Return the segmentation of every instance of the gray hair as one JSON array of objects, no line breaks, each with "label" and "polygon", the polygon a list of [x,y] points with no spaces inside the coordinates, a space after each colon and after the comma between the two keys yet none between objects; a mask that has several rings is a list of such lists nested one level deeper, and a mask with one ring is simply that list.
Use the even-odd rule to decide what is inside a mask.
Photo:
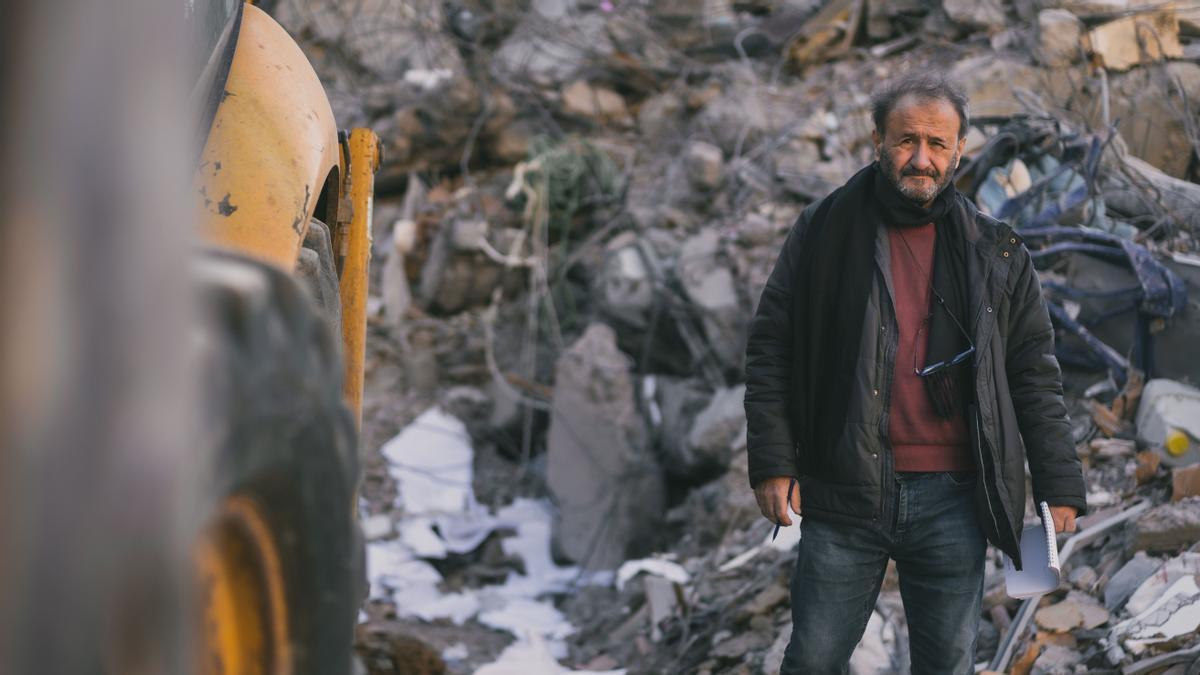
[{"label": "gray hair", "polygon": [[958,135],[960,139],[965,137],[969,126],[968,98],[960,87],[941,74],[917,73],[898,77],[883,84],[871,97],[872,117],[877,130],[882,137],[884,133],[887,117],[901,99],[910,95],[926,101],[944,101],[951,104],[959,117],[960,125]]}]

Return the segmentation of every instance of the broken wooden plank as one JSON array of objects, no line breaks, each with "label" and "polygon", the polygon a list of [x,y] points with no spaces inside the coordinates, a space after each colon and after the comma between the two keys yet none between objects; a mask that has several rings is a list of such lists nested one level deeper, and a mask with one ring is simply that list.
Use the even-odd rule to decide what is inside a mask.
[{"label": "broken wooden plank", "polygon": [[848,52],[858,31],[864,12],[864,0],[834,0],[827,4],[800,29],[789,50],[789,58],[801,68],[837,57]]}]

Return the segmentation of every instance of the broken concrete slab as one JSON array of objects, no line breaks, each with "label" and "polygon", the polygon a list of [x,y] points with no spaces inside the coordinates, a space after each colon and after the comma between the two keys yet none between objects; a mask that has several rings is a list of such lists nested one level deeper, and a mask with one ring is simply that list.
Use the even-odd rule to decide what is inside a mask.
[{"label": "broken concrete slab", "polygon": [[1200,553],[1186,552],[1165,562],[1151,575],[1146,579],[1130,597],[1126,604],[1126,610],[1131,614],[1139,614],[1143,612],[1151,605],[1177,580],[1185,576],[1195,576],[1200,575]]},{"label": "broken concrete slab", "polygon": [[698,413],[687,439],[687,445],[696,467],[707,475],[716,475],[727,467],[736,449],[744,446],[746,423],[744,406],[745,384],[734,387],[719,389],[713,393],[708,405]]},{"label": "broken concrete slab", "polygon": [[549,88],[565,83],[578,75],[590,61],[588,56],[603,57],[614,52],[614,46],[609,36],[604,17],[597,14],[585,14],[570,22],[556,22],[554,30],[547,30],[547,19],[533,15],[526,16],[493,54],[490,64],[493,74],[502,82],[530,83],[540,87]]},{"label": "broken concrete slab", "polygon": [[1170,648],[1192,643],[1200,629],[1200,591],[1195,576],[1187,575],[1178,579],[1153,603],[1141,613],[1115,626],[1110,635],[1136,656],[1153,647]]},{"label": "broken concrete slab", "polygon": [[970,100],[972,116],[1007,116],[1023,112],[1024,108],[1014,96],[1013,91],[1018,88],[1038,91],[1041,87],[1042,73],[1036,68],[1025,63],[988,54],[965,59],[955,64],[950,71],[950,77],[961,83]]},{"label": "broken concrete slab", "polygon": [[1080,591],[1072,590],[1063,601],[1039,609],[1035,615],[1035,620],[1040,627],[1058,633],[1066,633],[1078,628],[1091,629],[1107,623],[1110,613],[1088,594]]},{"label": "broken concrete slab", "polygon": [[942,6],[947,15],[952,21],[969,29],[996,32],[1006,27],[1006,17],[1003,3],[998,0],[942,0]]},{"label": "broken concrete slab", "polygon": [[1168,58],[1181,58],[1183,53],[1179,39],[1179,23],[1173,11],[1145,13],[1125,17],[1100,25],[1084,35],[1084,45],[1097,59],[1101,65],[1112,70],[1123,71],[1140,64],[1151,63]]},{"label": "broken concrete slab", "polygon": [[744,356],[745,317],[732,273],[718,258],[720,242],[716,229],[706,229],[683,242],[676,267],[676,274],[688,298],[697,312],[710,348],[725,369],[740,369]]},{"label": "broken concrete slab", "polygon": [[1160,568],[1162,560],[1148,556],[1144,551],[1137,551],[1112,577],[1105,586],[1104,593],[1104,600],[1106,608],[1112,611],[1119,609],[1139,586],[1156,571]]},{"label": "broken concrete slab", "polygon": [[[1114,73],[1109,79],[1110,121],[1117,121],[1123,145],[1129,152],[1172,178],[1185,179],[1195,150],[1191,147],[1189,120],[1181,113],[1185,102],[1200,99],[1200,64],[1183,61],[1168,61],[1151,68],[1136,68],[1124,73]],[[1182,185],[1162,180],[1152,172],[1146,176],[1138,176],[1142,172],[1136,164],[1123,168],[1118,165],[1114,176],[1112,168],[1104,173],[1117,183],[1129,180],[1126,175],[1132,173],[1134,179],[1148,180],[1163,195],[1154,197],[1165,211],[1179,213],[1178,218],[1188,223],[1200,218],[1195,209],[1194,192],[1200,192],[1200,186],[1184,181]],[[1107,188],[1104,192],[1107,203],[1124,214],[1129,206],[1121,194],[1114,199]],[[1102,106],[1094,106],[1088,118],[1091,125],[1103,124]],[[1191,199],[1181,199],[1182,195],[1191,195]]]},{"label": "broken concrete slab", "polygon": [[563,352],[557,363],[550,426],[547,439],[547,483],[559,506],[554,531],[554,542],[557,550],[586,569],[614,569],[624,560],[649,552],[664,510],[662,475],[650,451],[646,424],[635,405],[630,358],[617,349],[615,332],[605,324],[591,323],[579,339]]},{"label": "broken concrete slab", "polygon": [[1038,59],[1044,64],[1051,67],[1067,66],[1078,61],[1081,55],[1081,41],[1084,25],[1073,13],[1062,9],[1044,9],[1038,13]]},{"label": "broken concrete slab", "polygon": [[1131,545],[1134,550],[1143,550],[1151,553],[1174,552],[1200,541],[1200,497],[1190,497],[1178,502],[1163,504],[1149,510],[1141,515],[1134,524],[1134,530]]}]

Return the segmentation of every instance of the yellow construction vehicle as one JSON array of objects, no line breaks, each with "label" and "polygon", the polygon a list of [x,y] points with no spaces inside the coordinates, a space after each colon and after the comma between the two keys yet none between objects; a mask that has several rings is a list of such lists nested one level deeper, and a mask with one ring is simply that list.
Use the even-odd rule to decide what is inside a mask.
[{"label": "yellow construction vehicle", "polygon": [[226,675],[336,674],[349,671],[355,619],[364,593],[363,549],[355,515],[359,469],[357,427],[361,421],[367,282],[373,177],[381,156],[377,137],[367,129],[339,132],[321,82],[298,45],[267,12],[252,4],[225,0],[188,0],[188,19],[201,35],[198,83],[192,98],[201,114],[202,143],[193,184],[205,250],[196,266],[206,327],[200,341],[205,404],[201,421],[200,483],[206,523],[198,545],[199,672]]}]

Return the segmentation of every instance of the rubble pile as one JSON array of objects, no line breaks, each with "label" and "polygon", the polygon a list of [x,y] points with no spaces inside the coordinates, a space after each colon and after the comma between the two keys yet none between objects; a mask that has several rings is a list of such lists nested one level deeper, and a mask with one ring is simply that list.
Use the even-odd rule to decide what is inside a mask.
[{"label": "rubble pile", "polygon": [[[999,553],[991,559],[978,654],[981,668],[1005,672],[1194,672],[1200,629],[1200,392],[1200,306],[1200,11],[1188,3],[1141,0],[751,0],[288,1],[275,12],[316,63],[343,126],[371,125],[385,142],[377,190],[365,440],[368,470],[361,505],[372,546],[372,591],[360,630],[360,650],[371,673],[413,672],[387,651],[387,634],[428,647],[428,671],[565,672],[570,668],[631,672],[769,672],[778,667],[790,628],[786,587],[799,531],[787,527],[772,541],[746,480],[743,363],[747,325],[786,234],[799,212],[874,158],[868,93],[889,76],[916,70],[946,70],[971,97],[972,124],[956,184],[986,212],[1013,224],[1033,254],[1054,321],[1077,448],[1086,468],[1092,514],[1083,519],[1058,591],[1023,604],[1006,596]],[[852,665],[856,673],[902,672],[907,666],[906,629],[894,573],[890,571]],[[413,429],[450,425],[460,419],[466,449],[409,457]],[[431,475],[454,489],[440,496],[419,478]]]}]

